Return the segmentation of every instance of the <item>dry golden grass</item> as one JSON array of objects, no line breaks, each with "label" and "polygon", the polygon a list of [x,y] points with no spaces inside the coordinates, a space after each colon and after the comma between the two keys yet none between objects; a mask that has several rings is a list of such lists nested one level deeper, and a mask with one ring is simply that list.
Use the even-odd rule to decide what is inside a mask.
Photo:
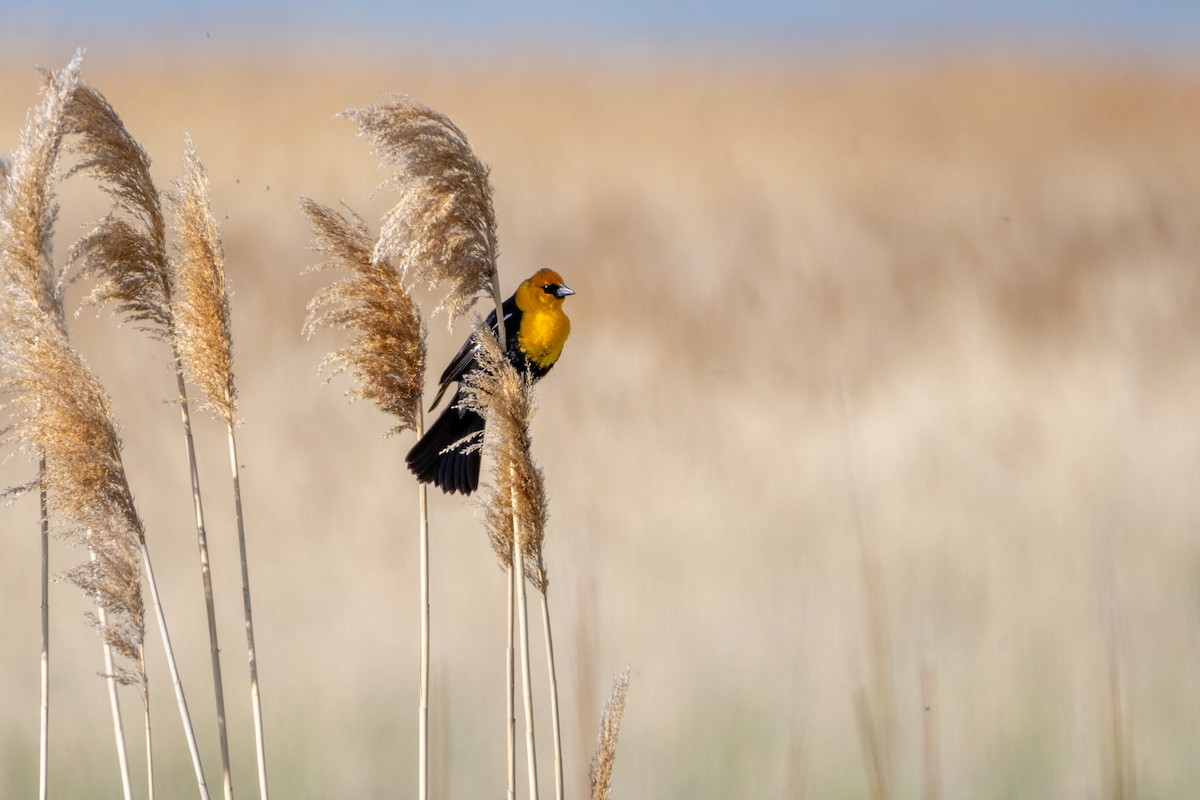
[{"label": "dry golden grass", "polygon": [[[786,794],[792,743],[804,741],[808,797],[865,796],[868,785],[854,719],[855,674],[871,649],[859,540],[878,558],[895,702],[893,791],[914,797],[925,780],[920,673],[927,652],[936,658],[942,794],[947,797],[1097,796],[1109,778],[1109,650],[1100,551],[1109,547],[1131,770],[1140,796],[1183,796],[1200,781],[1198,592],[1200,308],[1200,76],[1179,71],[993,59],[781,67],[628,64],[607,68],[519,63],[477,66],[190,53],[143,65],[133,56],[91,51],[86,69],[151,155],[156,183],[168,186],[184,129],[203,151],[226,251],[239,370],[239,404],[262,679],[271,686],[272,778],[281,797],[370,796],[410,784],[416,617],[396,619],[392,608],[416,608],[415,543],[394,533],[416,501],[403,476],[404,437],[385,439],[382,418],[321,388],[314,371],[335,339],[298,335],[319,278],[304,275],[311,235],[296,198],[350,202],[373,227],[390,205],[372,155],[337,112],[402,90],[453,118],[492,169],[505,295],[534,267],[555,266],[574,289],[571,341],[553,375],[538,386],[533,445],[553,499],[546,559],[564,603],[578,587],[595,586],[594,630],[558,633],[564,717],[597,719],[602,696],[578,696],[571,676],[631,664],[635,692],[625,713],[613,797],[773,797]],[[473,797],[503,782],[502,581],[470,503],[435,498],[433,793]],[[177,447],[169,368],[161,352],[85,314],[72,333],[112,394],[131,482],[152,543],[184,670],[201,680],[208,663]],[[8,544],[0,586],[7,646],[0,652],[0,794],[27,795],[34,777],[37,622],[37,573],[36,510],[26,498],[0,519]],[[56,704],[74,709],[71,732],[60,716],[51,752],[62,786],[115,794],[94,642],[72,616],[79,599],[53,586]],[[24,64],[5,59],[0,95],[0,152],[11,152],[40,78]],[[218,596],[237,594],[233,519],[218,496],[210,526]],[[81,222],[102,217],[108,201],[80,182],[61,189],[60,255]],[[254,772],[247,710],[230,717],[235,776]],[[584,793],[592,739],[567,729],[567,773]],[[187,785],[187,762],[159,765],[161,785]],[[430,341],[430,363],[445,362],[462,332]],[[221,445],[201,446],[202,475],[223,471]],[[163,752],[181,752],[173,719],[156,723]],[[16,460],[3,468],[9,484],[29,476]],[[222,626],[241,626],[236,604],[225,603]],[[850,474],[858,474],[861,515],[856,519]],[[78,553],[55,552],[56,569],[77,562]]]}]

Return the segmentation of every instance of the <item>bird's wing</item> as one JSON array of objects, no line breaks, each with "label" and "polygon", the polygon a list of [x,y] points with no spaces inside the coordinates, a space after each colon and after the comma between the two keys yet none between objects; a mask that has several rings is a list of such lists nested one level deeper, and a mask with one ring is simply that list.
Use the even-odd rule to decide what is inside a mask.
[{"label": "bird's wing", "polygon": [[[431,410],[437,406],[450,384],[461,380],[463,376],[477,366],[475,355],[476,348],[472,337],[468,337],[440,376],[438,392],[430,406]],[[515,299],[511,297],[503,303],[506,339],[516,335],[515,329],[519,321],[520,313],[516,306]],[[491,331],[496,334],[496,313],[494,309],[488,316],[486,321]]]}]

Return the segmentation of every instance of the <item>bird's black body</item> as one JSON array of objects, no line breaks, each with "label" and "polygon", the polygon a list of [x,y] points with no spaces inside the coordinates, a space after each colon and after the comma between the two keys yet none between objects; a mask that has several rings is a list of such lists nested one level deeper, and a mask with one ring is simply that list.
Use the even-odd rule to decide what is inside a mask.
[{"label": "bird's black body", "polygon": [[[448,493],[470,494],[477,489],[480,478],[482,433],[485,428],[485,419],[474,411],[460,406],[464,391],[460,386],[451,401],[407,455],[405,462],[420,481],[432,483]],[[520,347],[519,338],[523,313],[518,306],[514,295],[502,304],[505,321],[507,359],[521,372],[528,371],[536,380],[548,372],[552,364],[542,367],[530,361]],[[431,407],[435,407],[450,384],[461,381],[465,376],[479,368],[473,341],[469,337],[440,376],[438,393]],[[492,334],[496,333],[496,314],[494,309],[486,320]]]}]

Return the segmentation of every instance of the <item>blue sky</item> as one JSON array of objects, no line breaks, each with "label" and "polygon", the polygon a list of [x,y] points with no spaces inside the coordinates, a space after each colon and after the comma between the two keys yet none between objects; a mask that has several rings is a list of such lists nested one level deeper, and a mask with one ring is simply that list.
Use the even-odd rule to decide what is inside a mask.
[{"label": "blue sky", "polygon": [[800,54],[870,47],[913,47],[966,43],[1082,49],[1119,54],[1162,55],[1178,58],[1200,52],[1200,0],[859,0],[821,2],[769,0],[615,0],[568,3],[537,0],[504,3],[475,0],[419,3],[408,0],[281,0],[185,2],[142,0],[0,0],[0,16],[5,22],[1,41],[41,41],[88,45],[145,39],[256,41],[283,47],[324,39],[366,39],[471,51],[486,43],[498,49],[542,48],[550,51],[603,50],[624,48]]}]

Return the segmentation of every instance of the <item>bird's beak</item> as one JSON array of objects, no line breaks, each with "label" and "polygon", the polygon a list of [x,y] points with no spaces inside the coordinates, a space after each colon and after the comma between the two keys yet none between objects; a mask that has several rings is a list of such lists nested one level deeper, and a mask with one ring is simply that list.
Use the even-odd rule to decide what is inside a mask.
[{"label": "bird's beak", "polygon": [[571,289],[565,285],[560,285],[555,293],[556,297],[560,298],[564,298],[567,296],[575,294],[575,292]]}]

